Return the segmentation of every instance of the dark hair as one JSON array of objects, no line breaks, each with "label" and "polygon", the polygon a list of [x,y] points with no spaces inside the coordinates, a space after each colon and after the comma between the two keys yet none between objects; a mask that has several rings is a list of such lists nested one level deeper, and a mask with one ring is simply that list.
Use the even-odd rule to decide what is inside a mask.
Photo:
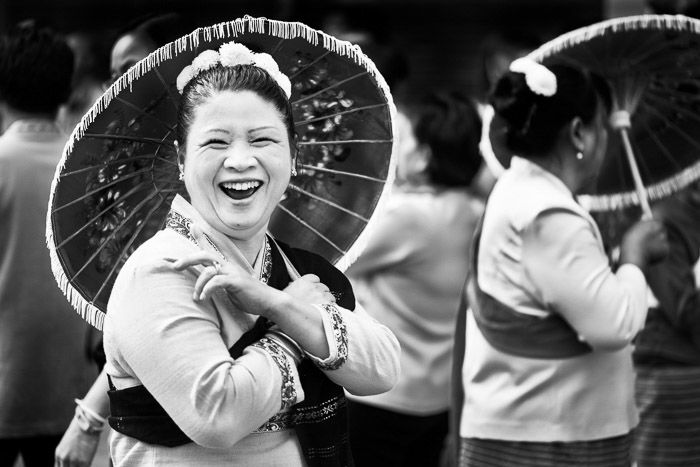
[{"label": "dark hair", "polygon": [[445,186],[468,186],[472,181],[482,163],[478,145],[481,132],[481,120],[472,102],[461,93],[454,92],[450,93],[437,93],[430,95],[414,108],[414,121],[413,130],[418,143],[427,145],[432,152],[426,171],[431,184]]},{"label": "dark hair", "polygon": [[129,34],[136,34],[144,37],[152,42],[156,48],[161,47],[191,32],[195,29],[193,22],[187,20],[180,14],[176,12],[171,12],[162,14],[151,14],[137,18],[129,23],[123,28],[117,31],[117,38]]},{"label": "dark hair", "polygon": [[134,29],[134,32],[144,34],[154,42],[158,48],[189,33],[194,29],[182,16],[176,13],[168,13],[151,18],[145,21]]},{"label": "dark hair", "polygon": [[509,71],[498,81],[490,99],[496,113],[505,120],[507,129],[506,136],[506,144],[510,150],[524,157],[543,155],[554,146],[560,130],[577,115],[585,124],[589,123],[595,118],[600,100],[609,112],[611,104],[610,90],[603,79],[584,70],[566,65],[553,65],[548,67],[557,78],[557,89],[555,95],[547,96],[534,93],[527,85],[524,74]]},{"label": "dark hair", "polygon": [[179,104],[176,137],[183,147],[186,143],[186,139],[193,117],[195,108],[210,97],[222,91],[241,91],[246,90],[254,92],[264,99],[272,103],[281,114],[288,131],[290,146],[294,147],[294,125],[291,105],[283,90],[271,76],[261,68],[251,65],[239,65],[228,67],[217,65],[199,74],[188,83],[183,90],[183,94]]},{"label": "dark hair", "polygon": [[40,28],[30,21],[17,26],[0,38],[0,98],[13,108],[24,112],[54,114],[60,105],[66,102],[71,92],[71,84],[74,62],[74,55],[64,39],[47,27]]},{"label": "dark hair", "polygon": [[483,102],[487,101],[490,94],[494,90],[496,83],[505,71],[504,67],[509,62],[532,51],[542,44],[542,39],[531,31],[514,28],[509,28],[493,32],[485,36],[479,47],[479,60],[480,68],[476,77],[479,99]]},{"label": "dark hair", "polygon": [[66,41],[74,54],[74,74],[73,79],[74,83],[78,83],[82,80],[92,79],[96,81],[103,82],[110,78],[109,70],[110,68],[110,46],[102,35],[95,32],[77,31],[66,35]]}]

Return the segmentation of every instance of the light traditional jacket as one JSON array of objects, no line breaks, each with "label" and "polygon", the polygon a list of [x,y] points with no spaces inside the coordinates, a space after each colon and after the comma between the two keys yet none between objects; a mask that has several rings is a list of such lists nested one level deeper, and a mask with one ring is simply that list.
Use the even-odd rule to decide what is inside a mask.
[{"label": "light traditional jacket", "polygon": [[[174,271],[170,260],[196,252],[201,248],[181,230],[195,224],[226,259],[248,269],[250,274],[259,274],[263,254],[251,268],[229,239],[209,226],[184,198],[176,197],[171,210],[191,222],[160,231],[136,250],[121,270],[110,297],[104,331],[104,344],[107,357],[107,371],[117,389],[144,385],[185,434],[195,442],[171,448],[144,443],[116,432],[111,439],[111,453],[116,465],[168,465],[229,466],[305,465],[294,429],[265,424],[268,420],[306,397],[296,366],[288,355],[265,346],[251,345],[234,361],[228,351],[253,324],[258,317],[233,308],[227,298],[220,295],[203,303],[192,300],[196,271]],[[322,366],[330,379],[353,393],[364,394],[384,391],[391,387],[398,374],[398,344],[390,331],[367,316],[360,306],[352,312],[341,309],[342,333],[325,308],[320,307],[330,351],[327,360],[315,360]],[[204,247],[208,242],[200,236],[198,243]]]},{"label": "light traditional jacket", "polygon": [[509,169],[498,180],[487,204],[478,256],[478,284],[481,290],[516,312],[541,317],[557,312],[594,351],[571,358],[526,358],[504,353],[491,346],[478,327],[471,312],[467,315],[466,348],[463,369],[464,400],[460,432],[463,437],[545,442],[601,439],[628,433],[638,422],[633,393],[634,378],[630,343],[643,325],[646,315],[646,283],[642,272],[635,266],[627,264],[613,272],[610,268],[597,227],[587,212],[576,203],[572,194],[560,180],[534,163],[515,157]]}]

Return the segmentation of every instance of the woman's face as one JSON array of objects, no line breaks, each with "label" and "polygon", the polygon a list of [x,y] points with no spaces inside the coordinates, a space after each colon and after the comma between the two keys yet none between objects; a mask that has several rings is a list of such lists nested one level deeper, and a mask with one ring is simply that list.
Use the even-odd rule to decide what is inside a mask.
[{"label": "woman's face", "polygon": [[291,158],[289,137],[282,116],[273,104],[251,91],[223,91],[216,94],[196,106],[184,149],[184,182],[191,199],[191,203],[210,225],[233,239],[248,240],[260,232],[265,232],[271,215],[288,186],[291,170]]},{"label": "woman's face", "polygon": [[127,33],[119,38],[115,43],[112,48],[110,60],[110,70],[112,83],[132,66],[148,55],[157,48],[156,44],[147,38],[141,35],[133,33]]}]

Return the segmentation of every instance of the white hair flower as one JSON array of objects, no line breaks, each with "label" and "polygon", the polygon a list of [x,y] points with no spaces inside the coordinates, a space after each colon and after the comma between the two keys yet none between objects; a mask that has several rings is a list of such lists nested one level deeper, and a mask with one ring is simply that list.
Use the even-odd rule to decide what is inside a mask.
[{"label": "white hair flower", "polygon": [[222,45],[219,49],[220,61],[223,66],[233,66],[241,64],[249,65],[254,63],[254,57],[252,51],[242,44],[233,42],[229,42]]},{"label": "white hair flower", "polygon": [[557,79],[553,72],[543,65],[527,57],[523,57],[515,60],[510,64],[509,70],[513,72],[524,74],[526,83],[528,87],[533,93],[549,97],[553,96],[557,90]]},{"label": "white hair flower", "polygon": [[194,76],[194,71],[192,66],[188,65],[182,69],[178,76],[176,80],[176,85],[179,92],[182,93],[184,88],[187,84]]},{"label": "white hair flower", "polygon": [[193,60],[191,65],[195,76],[201,72],[209,69],[215,66],[219,63],[219,53],[214,50],[206,50],[202,52]]},{"label": "white hair flower", "polygon": [[269,73],[272,77],[279,72],[279,68],[277,63],[272,56],[266,53],[258,53],[254,55],[254,64],[258,67],[263,69]]},{"label": "white hair flower", "polygon": [[289,100],[291,96],[292,87],[291,82],[287,76],[281,72],[278,72],[276,76],[273,75],[278,84],[282,89]]},{"label": "white hair flower", "polygon": [[220,46],[219,51],[211,50],[206,50],[201,53],[193,60],[192,64],[185,67],[180,73],[177,78],[176,83],[178,91],[182,93],[188,82],[195,78],[198,74],[215,66],[220,62],[222,66],[231,67],[238,65],[254,65],[266,71],[277,83],[284,92],[288,99],[291,95],[291,83],[288,77],[279,70],[279,66],[272,56],[266,53],[254,53],[241,43],[229,42]]}]

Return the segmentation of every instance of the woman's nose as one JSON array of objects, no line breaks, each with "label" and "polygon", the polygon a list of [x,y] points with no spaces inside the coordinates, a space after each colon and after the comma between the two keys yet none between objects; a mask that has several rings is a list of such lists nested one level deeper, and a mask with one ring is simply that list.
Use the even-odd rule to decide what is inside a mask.
[{"label": "woman's nose", "polygon": [[252,167],[256,164],[256,160],[254,156],[254,153],[251,148],[243,145],[232,145],[228,150],[223,164],[225,168],[240,171],[244,171]]}]

